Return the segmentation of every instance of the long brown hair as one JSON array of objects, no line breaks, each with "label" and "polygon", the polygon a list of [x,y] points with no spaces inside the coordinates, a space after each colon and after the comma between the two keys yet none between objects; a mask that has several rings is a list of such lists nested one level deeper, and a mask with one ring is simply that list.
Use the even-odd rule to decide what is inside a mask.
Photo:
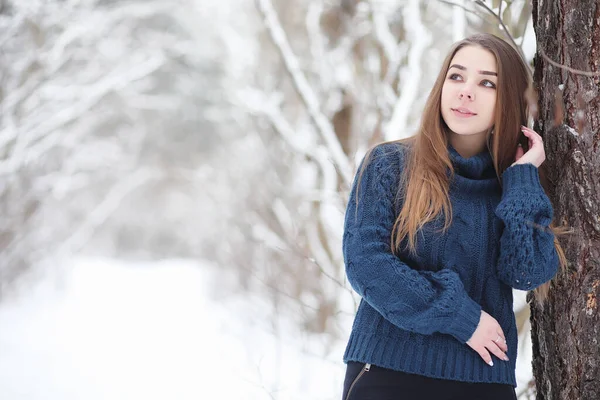
[{"label": "long brown hair", "polygon": [[[403,240],[407,238],[407,248],[411,253],[415,253],[417,232],[427,223],[434,220],[442,211],[445,218],[444,232],[452,223],[452,208],[449,198],[449,183],[455,173],[448,153],[448,139],[450,131],[441,115],[441,100],[442,88],[451,61],[456,53],[465,46],[478,46],[491,52],[495,57],[497,66],[498,80],[493,133],[488,133],[487,144],[499,181],[502,174],[513,162],[518,144],[521,143],[525,152],[529,149],[527,139],[521,132],[521,125],[527,125],[528,105],[525,94],[531,87],[531,77],[528,68],[517,51],[506,42],[490,34],[477,34],[455,43],[445,59],[441,69],[425,105],[419,129],[415,136],[393,142],[406,144],[410,150],[400,181],[398,196],[403,199],[403,204],[393,227],[390,246],[396,255]],[[557,237],[567,232],[566,227],[556,227],[554,221],[549,225],[555,236],[554,244],[558,254],[561,270],[566,270],[566,258]],[[534,290],[535,299],[542,305],[547,296],[550,286],[550,281]],[[540,182],[548,195],[550,187],[542,164],[539,169]],[[368,163],[371,152],[368,153],[364,165]]]}]

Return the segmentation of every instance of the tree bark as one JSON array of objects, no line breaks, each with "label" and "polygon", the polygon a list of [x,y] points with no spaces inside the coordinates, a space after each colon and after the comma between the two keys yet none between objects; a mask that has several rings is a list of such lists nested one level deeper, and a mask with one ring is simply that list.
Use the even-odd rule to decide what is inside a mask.
[{"label": "tree bark", "polygon": [[[600,399],[600,313],[597,306],[600,301],[600,65],[600,0],[533,0],[533,18],[538,50],[535,60],[534,84],[539,93],[539,115],[535,128],[544,138],[547,160],[545,165],[553,190],[551,197],[557,222],[566,224],[574,229],[574,233],[560,240],[568,260],[568,270],[556,276],[544,308],[532,303],[533,370],[537,389],[537,399]],[[586,73],[575,72],[553,65],[551,61]]]}]

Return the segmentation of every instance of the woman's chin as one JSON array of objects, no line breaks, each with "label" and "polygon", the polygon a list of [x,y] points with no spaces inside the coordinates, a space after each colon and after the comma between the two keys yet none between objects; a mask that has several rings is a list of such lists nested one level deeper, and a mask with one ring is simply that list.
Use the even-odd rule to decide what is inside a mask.
[{"label": "woman's chin", "polygon": [[463,126],[461,130],[460,128],[462,127],[457,127],[457,129],[453,129],[451,126],[450,128],[454,134],[461,136],[472,136],[477,135],[484,134],[487,132],[485,130],[481,130],[465,129]]}]

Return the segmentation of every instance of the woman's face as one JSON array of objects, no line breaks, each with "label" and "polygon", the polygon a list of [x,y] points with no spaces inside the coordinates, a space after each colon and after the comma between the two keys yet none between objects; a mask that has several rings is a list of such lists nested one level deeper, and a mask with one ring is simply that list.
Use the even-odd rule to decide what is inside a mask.
[{"label": "woman's face", "polygon": [[475,135],[479,134],[486,135],[493,125],[496,101],[497,73],[495,57],[492,53],[478,46],[469,45],[460,49],[453,57],[442,88],[441,105],[441,111],[443,119],[452,132],[459,135]]}]

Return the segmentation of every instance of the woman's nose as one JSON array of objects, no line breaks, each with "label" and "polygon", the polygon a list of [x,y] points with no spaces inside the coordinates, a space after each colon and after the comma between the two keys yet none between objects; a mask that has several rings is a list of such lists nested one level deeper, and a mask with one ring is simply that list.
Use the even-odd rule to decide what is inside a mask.
[{"label": "woman's nose", "polygon": [[465,97],[472,101],[474,100],[474,96],[472,92],[466,91],[461,91],[459,94],[459,99],[461,100]]}]

